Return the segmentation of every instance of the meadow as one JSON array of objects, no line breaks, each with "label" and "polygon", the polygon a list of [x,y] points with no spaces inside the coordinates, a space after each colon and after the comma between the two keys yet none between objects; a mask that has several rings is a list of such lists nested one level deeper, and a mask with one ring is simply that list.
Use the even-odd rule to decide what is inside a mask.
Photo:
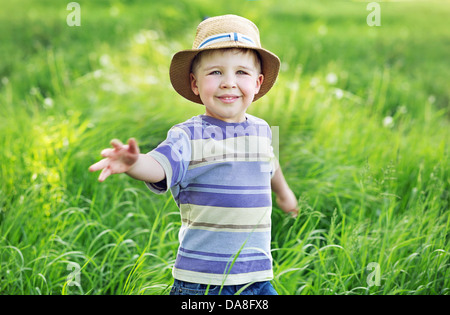
[{"label": "meadow", "polygon": [[103,184],[97,181],[98,173],[88,173],[88,166],[100,159],[100,152],[114,137],[126,141],[130,136],[137,139],[142,152],[148,152],[164,139],[170,126],[202,113],[202,106],[185,101],[171,88],[168,72],[171,56],[179,50],[191,48],[196,26],[204,17],[230,13],[242,15],[254,21],[260,29],[263,46],[277,54],[283,62],[279,77],[271,92],[252,105],[249,112],[279,127],[279,158],[286,178],[299,200],[300,213],[296,219],[284,215],[274,203],[272,221],[273,286],[282,295],[381,295],[450,295],[450,123],[450,63],[450,30],[448,26],[450,1],[380,1],[381,26],[367,26],[367,2],[339,0],[226,1],[184,0],[80,0],[81,26],[67,26],[68,2],[47,0],[1,1],[0,21],[0,295],[167,294],[173,281],[171,271],[178,246],[179,212],[170,194],[154,196],[143,184],[124,175],[111,176]]}]

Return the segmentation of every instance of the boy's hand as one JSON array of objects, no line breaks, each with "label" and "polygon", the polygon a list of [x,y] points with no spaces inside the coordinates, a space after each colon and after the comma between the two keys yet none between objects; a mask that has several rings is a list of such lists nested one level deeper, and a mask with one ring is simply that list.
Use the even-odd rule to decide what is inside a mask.
[{"label": "boy's hand", "polygon": [[115,148],[112,149],[110,148],[102,150],[101,155],[106,158],[94,164],[89,167],[89,171],[93,172],[95,171],[102,170],[102,171],[98,179],[101,183],[109,176],[113,174],[125,173],[125,172],[129,171],[139,158],[139,149],[136,141],[134,138],[130,138],[127,145],[122,144],[119,140],[115,139],[111,141],[111,145]]}]

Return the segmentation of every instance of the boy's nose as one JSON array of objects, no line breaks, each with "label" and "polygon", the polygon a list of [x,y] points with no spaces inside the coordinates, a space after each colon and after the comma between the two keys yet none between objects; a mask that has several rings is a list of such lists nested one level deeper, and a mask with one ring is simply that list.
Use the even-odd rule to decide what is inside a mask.
[{"label": "boy's nose", "polygon": [[223,76],[223,79],[221,83],[221,88],[223,89],[236,88],[236,81],[234,76],[232,75],[227,75]]}]

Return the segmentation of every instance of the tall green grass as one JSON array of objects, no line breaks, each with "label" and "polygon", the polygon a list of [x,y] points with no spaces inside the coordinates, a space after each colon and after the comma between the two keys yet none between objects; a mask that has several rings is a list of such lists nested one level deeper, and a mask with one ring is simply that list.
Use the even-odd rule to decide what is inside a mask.
[{"label": "tall green grass", "polygon": [[280,294],[449,294],[450,284],[449,148],[449,101],[447,56],[450,33],[446,21],[450,8],[447,2],[381,2],[382,27],[367,27],[365,3],[345,1],[216,1],[214,8],[206,1],[81,1],[82,27],[69,28],[65,23],[68,12],[60,2],[21,0],[2,4],[0,15],[0,172],[0,294],[167,294],[172,281],[171,271],[178,246],[179,213],[169,194],[161,196],[151,195],[143,184],[122,175],[114,176],[101,184],[86,170],[112,138],[136,137],[144,153],[162,141],[171,125],[203,112],[202,107],[185,101],[172,90],[168,78],[168,68],[172,53],[190,47],[198,22],[205,16],[232,13],[248,16],[260,27],[263,45],[280,56],[283,66],[277,84],[270,93],[251,107],[250,112],[280,127],[280,161],[289,184],[299,198],[300,213],[297,219],[286,217],[274,204],[272,242],[275,277],[273,284]]}]

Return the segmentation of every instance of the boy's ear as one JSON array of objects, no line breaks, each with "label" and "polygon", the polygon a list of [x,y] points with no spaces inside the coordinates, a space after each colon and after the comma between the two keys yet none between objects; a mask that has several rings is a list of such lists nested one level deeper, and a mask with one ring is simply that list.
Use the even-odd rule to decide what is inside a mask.
[{"label": "boy's ear", "polygon": [[263,74],[259,74],[259,75],[256,81],[256,91],[255,95],[258,94],[262,84],[264,80],[264,76]]},{"label": "boy's ear", "polygon": [[198,91],[197,81],[193,73],[190,73],[190,82],[191,88],[193,92],[195,95],[199,95],[199,89]]}]

